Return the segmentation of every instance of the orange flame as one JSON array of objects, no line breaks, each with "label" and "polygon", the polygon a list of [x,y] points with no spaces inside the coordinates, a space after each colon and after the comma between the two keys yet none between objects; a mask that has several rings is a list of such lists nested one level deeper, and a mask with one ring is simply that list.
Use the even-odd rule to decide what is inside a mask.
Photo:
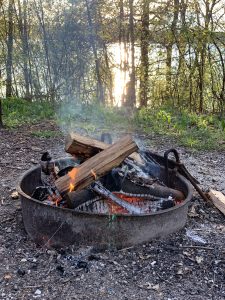
[{"label": "orange flame", "polygon": [[70,183],[69,190],[69,192],[72,192],[74,190],[75,186],[74,184]]},{"label": "orange flame", "polygon": [[75,185],[76,179],[78,172],[78,168],[74,168],[69,172],[68,173],[69,178],[70,176],[71,181],[69,187],[69,192],[71,192],[75,189]]},{"label": "orange flame", "polygon": [[95,170],[91,169],[91,173],[96,181],[97,178],[97,174],[93,171]]}]

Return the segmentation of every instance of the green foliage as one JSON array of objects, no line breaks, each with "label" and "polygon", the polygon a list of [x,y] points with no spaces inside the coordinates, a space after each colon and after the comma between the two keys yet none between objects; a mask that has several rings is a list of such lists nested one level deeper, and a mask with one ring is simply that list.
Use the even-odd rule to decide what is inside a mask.
[{"label": "green foliage", "polygon": [[191,148],[200,150],[225,149],[225,120],[220,120],[217,116],[211,115],[199,115],[195,113],[190,113],[186,110],[180,111],[182,112],[175,111],[170,107],[166,107],[157,110],[141,109],[137,114],[134,119],[134,121],[137,127],[141,127],[146,133],[154,132],[155,133],[173,138],[176,138],[177,142],[181,145]]},{"label": "green foliage", "polygon": [[5,99],[2,101],[3,107],[3,122],[6,126],[11,127],[16,127],[23,124],[28,123],[35,123],[38,121],[45,119],[50,119],[54,118],[54,113],[53,108],[51,103],[46,101],[31,102],[26,100],[15,98],[11,98],[9,99]]},{"label": "green foliage", "polygon": [[41,138],[51,138],[59,136],[59,132],[55,131],[47,130],[43,130],[39,131],[33,131],[32,134],[33,136]]}]

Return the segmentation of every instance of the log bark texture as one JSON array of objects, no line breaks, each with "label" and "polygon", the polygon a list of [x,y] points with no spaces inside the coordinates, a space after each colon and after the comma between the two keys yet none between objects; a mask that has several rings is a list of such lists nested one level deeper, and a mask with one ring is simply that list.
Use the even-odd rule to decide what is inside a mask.
[{"label": "log bark texture", "polygon": [[[87,137],[82,136],[76,133],[71,133],[66,137],[65,150],[66,152],[79,158],[79,157],[87,159],[95,155],[103,150],[107,149],[110,145],[100,141]],[[138,153],[135,152],[128,156],[139,163],[143,164],[143,160],[142,159]]]},{"label": "log bark texture", "polygon": [[112,145],[111,145],[104,150],[93,156],[87,160],[78,167],[72,169],[69,173],[64,176],[60,177],[55,183],[57,188],[60,193],[66,193],[72,190],[78,191],[88,186],[97,179],[103,176],[113,169],[121,164],[127,156],[136,151],[138,148],[136,144],[130,136],[125,136]]}]

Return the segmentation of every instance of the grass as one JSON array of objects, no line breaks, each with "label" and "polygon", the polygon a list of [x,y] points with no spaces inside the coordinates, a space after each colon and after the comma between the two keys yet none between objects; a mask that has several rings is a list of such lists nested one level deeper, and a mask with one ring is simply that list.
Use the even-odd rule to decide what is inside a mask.
[{"label": "grass", "polygon": [[199,115],[195,113],[190,113],[184,110],[179,112],[170,108],[153,109],[141,109],[135,116],[134,121],[137,127],[142,129],[146,133],[154,132],[161,136],[166,136],[174,138],[178,144],[190,148],[200,150],[225,150],[225,121],[213,115]]},{"label": "grass", "polygon": [[36,130],[38,131],[33,131],[31,134],[36,137],[43,138],[52,138],[57,137],[61,134],[59,132],[48,130],[42,130],[40,131]]},{"label": "grass", "polygon": [[3,122],[7,127],[14,128],[27,123],[29,124],[36,123],[39,121],[46,119],[55,119],[55,114],[53,108],[50,102],[45,101],[41,101],[31,102],[26,100],[15,98],[8,99],[2,99],[3,118]]},{"label": "grass", "polygon": [[[109,131],[124,132],[138,130],[148,134],[156,133],[160,138],[166,136],[175,140],[176,144],[184,146],[192,149],[201,150],[225,150],[225,121],[213,115],[199,115],[195,113],[190,113],[185,110],[180,112],[170,107],[166,107],[155,109],[142,109],[132,115],[128,113],[125,108],[107,108],[103,106],[94,104],[86,106],[77,106],[64,104],[61,110],[56,114],[51,103],[46,101],[30,102],[20,99],[5,99],[3,102],[3,121],[6,126],[14,128],[20,125],[36,123],[42,120],[57,119],[58,124],[67,132],[70,130],[83,129],[84,132],[91,135],[100,131],[103,132]],[[41,131],[32,131],[34,136],[46,138],[56,137],[59,133],[49,130],[43,130]]]}]

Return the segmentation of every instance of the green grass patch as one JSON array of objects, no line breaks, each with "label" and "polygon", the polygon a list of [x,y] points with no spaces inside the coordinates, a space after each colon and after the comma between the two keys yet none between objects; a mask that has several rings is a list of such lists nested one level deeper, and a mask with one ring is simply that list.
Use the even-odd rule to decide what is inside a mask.
[{"label": "green grass patch", "polygon": [[61,134],[59,132],[48,130],[43,130],[39,131],[33,131],[31,134],[36,137],[43,138],[50,138],[57,137]]},{"label": "green grass patch", "polygon": [[31,102],[26,100],[15,98],[8,99],[2,99],[3,117],[3,123],[8,127],[17,127],[20,125],[28,123],[29,124],[35,123],[41,120],[48,119],[54,119],[55,115],[52,104],[46,101],[35,101]]},{"label": "green grass patch", "polygon": [[178,144],[194,149],[201,150],[211,150],[215,149],[220,150],[225,150],[225,122],[216,116],[212,115],[199,115],[195,113],[190,113],[184,110],[180,112],[169,108],[163,108],[159,109],[141,109],[136,115],[134,119],[135,125],[147,133],[153,132],[163,136],[167,136],[173,138],[175,138]]}]

